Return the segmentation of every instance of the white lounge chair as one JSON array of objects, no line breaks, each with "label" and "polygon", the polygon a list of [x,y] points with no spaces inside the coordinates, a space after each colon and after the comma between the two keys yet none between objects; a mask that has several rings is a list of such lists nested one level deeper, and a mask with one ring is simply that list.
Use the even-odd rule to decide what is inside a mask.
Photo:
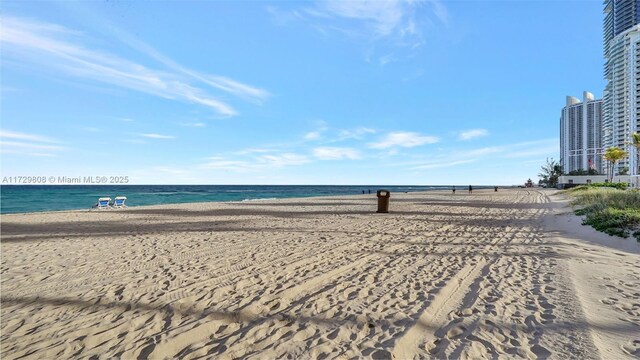
[{"label": "white lounge chair", "polygon": [[100,198],[99,198],[97,203],[95,206],[96,208],[101,209],[107,209],[111,207],[110,205],[111,199],[110,197],[102,197]]},{"label": "white lounge chair", "polygon": [[126,207],[125,202],[127,198],[124,196],[116,196],[114,200],[113,207],[115,208],[119,208]]}]

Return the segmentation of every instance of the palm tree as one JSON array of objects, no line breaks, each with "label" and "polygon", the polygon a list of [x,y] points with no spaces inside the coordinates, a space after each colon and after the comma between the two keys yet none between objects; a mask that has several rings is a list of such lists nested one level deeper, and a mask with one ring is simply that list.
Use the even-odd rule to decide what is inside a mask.
[{"label": "palm tree", "polygon": [[[636,151],[636,170],[635,175],[640,175],[640,134],[636,132],[633,132],[631,136],[631,145],[635,147]],[[634,174],[632,171],[632,175]]]},{"label": "palm tree", "polygon": [[605,152],[603,156],[609,163],[610,173],[609,171],[610,177],[610,181],[613,182],[614,171],[615,165],[618,161],[628,156],[628,152],[622,149],[615,147],[609,147]]}]

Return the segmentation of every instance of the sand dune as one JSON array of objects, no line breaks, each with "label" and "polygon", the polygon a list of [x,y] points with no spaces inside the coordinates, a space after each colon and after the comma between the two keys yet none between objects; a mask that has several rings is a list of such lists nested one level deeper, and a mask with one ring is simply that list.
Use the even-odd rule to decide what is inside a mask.
[{"label": "sand dune", "polygon": [[375,195],[260,201],[241,203],[204,203],[132,208],[122,211],[89,211],[2,216],[1,237],[1,358],[121,358],[129,359],[210,358],[448,358],[640,358],[640,254],[633,239],[621,240],[628,247],[616,249],[598,244],[609,237],[582,226],[550,192],[517,189],[453,194],[440,192],[392,194],[391,214],[376,214]]}]

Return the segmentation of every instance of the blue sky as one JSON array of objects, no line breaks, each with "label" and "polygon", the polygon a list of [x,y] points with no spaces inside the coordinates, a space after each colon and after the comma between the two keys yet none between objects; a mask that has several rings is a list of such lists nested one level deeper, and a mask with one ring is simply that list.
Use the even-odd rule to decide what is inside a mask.
[{"label": "blue sky", "polygon": [[159,1],[155,2],[3,1],[1,19],[1,176],[39,175],[50,176],[128,175],[134,184],[516,184],[535,177],[547,157],[559,158],[559,115],[567,94],[581,98],[584,89],[600,97],[605,84],[602,74],[602,10],[600,1],[523,1],[293,2]]}]

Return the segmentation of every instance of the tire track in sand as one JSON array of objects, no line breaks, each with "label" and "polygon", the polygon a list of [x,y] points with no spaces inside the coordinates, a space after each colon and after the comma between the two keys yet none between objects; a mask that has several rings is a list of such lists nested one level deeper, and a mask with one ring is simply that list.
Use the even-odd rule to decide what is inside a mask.
[{"label": "tire track in sand", "polygon": [[420,357],[421,352],[419,349],[422,344],[436,341],[435,330],[444,326],[448,323],[447,314],[457,309],[457,305],[461,304],[467,292],[460,290],[469,288],[472,283],[480,274],[487,261],[483,257],[474,265],[468,265],[461,269],[437,294],[429,306],[420,315],[416,322],[396,343],[392,352],[394,358],[401,359],[411,359]]}]

